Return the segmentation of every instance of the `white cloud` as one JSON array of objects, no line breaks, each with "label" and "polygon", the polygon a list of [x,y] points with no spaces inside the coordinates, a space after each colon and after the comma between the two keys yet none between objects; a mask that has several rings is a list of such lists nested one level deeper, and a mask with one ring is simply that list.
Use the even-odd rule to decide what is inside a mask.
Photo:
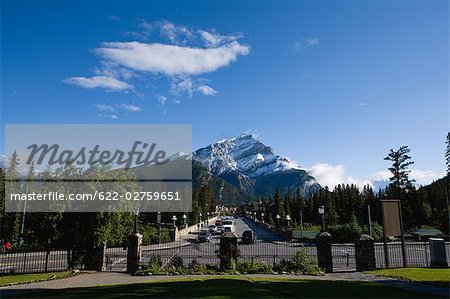
[{"label": "white cloud", "polygon": [[195,90],[195,85],[193,81],[190,77],[185,77],[187,78],[177,78],[173,79],[170,90],[172,94],[176,95],[180,95],[184,93],[187,93],[189,97],[192,97]]},{"label": "white cloud", "polygon": [[320,41],[319,42],[319,38],[315,37],[317,38],[312,38],[306,39],[306,45],[311,46],[315,45],[319,45]]},{"label": "white cloud", "polygon": [[96,50],[102,58],[117,65],[129,68],[138,71],[164,74],[170,76],[179,75],[196,75],[215,71],[230,64],[232,62],[236,61],[239,55],[247,55],[250,49],[248,46],[242,45],[235,41],[231,43],[215,48],[209,48],[205,49],[155,43],[127,42],[115,42],[103,43],[102,47]]},{"label": "white cloud", "polygon": [[124,103],[120,105],[120,107],[126,110],[133,112],[138,112],[142,111],[142,108],[138,106],[131,104],[126,104]]},{"label": "white cloud", "polygon": [[160,105],[164,106],[166,103],[167,99],[168,98],[162,95],[158,95],[156,96],[158,101],[160,104]]},{"label": "white cloud", "polygon": [[192,32],[187,27],[183,26],[177,26],[170,22],[166,21],[162,21],[160,22],[156,22],[156,26],[160,28],[160,34],[164,37],[165,37],[172,43],[178,44],[181,43],[185,43],[191,38],[194,36]]},{"label": "white cloud", "polygon": [[320,43],[320,39],[316,37],[312,38],[308,38],[301,40],[295,42],[293,46],[294,50],[297,51],[308,48],[314,46],[318,46]]},{"label": "white cloud", "polygon": [[410,177],[416,180],[416,183],[420,185],[425,185],[429,184],[434,181],[445,176],[445,172],[440,173],[430,170],[422,170],[412,169],[410,173]]},{"label": "white cloud", "polygon": [[120,21],[120,17],[116,15],[109,15],[108,18],[109,19],[116,22]]},{"label": "white cloud", "polygon": [[218,92],[209,86],[207,85],[202,85],[198,87],[197,88],[197,89],[201,94],[209,96],[215,96]]},{"label": "white cloud", "polygon": [[[309,168],[305,169],[323,186],[328,186],[328,188],[332,190],[337,184],[355,184],[360,188],[368,184],[378,191],[378,187],[383,187],[389,184],[389,178],[393,175],[388,171],[379,171],[372,174],[365,178],[356,178],[346,175],[346,171],[344,165],[338,165],[334,166],[326,163],[319,163]],[[436,180],[445,176],[444,172],[440,173],[430,170],[423,170],[411,169],[410,178],[415,179],[418,185],[426,185],[431,183]]]},{"label": "white cloud", "polygon": [[113,91],[128,90],[133,89],[133,86],[125,82],[111,77],[103,76],[95,76],[91,77],[71,77],[63,80],[65,83],[78,86],[84,88],[89,89],[96,88],[100,88]]},{"label": "white cloud", "polygon": [[[186,94],[191,97],[196,93],[208,96],[213,96],[219,93],[211,86],[204,83],[208,80],[197,76],[217,71],[228,66],[240,58],[250,53],[250,46],[240,42],[242,34],[221,35],[213,29],[206,30],[177,25],[165,20],[150,23],[143,19],[137,19],[135,25],[138,30],[126,32],[128,36],[133,36],[133,41],[127,41],[123,42],[115,41],[101,43],[94,51],[99,57],[99,66],[94,69],[94,77],[73,77],[65,79],[63,82],[85,88],[99,88],[111,91],[121,91],[132,90],[136,96],[142,95],[138,88],[155,87],[154,82],[149,80],[149,74],[156,78],[165,77],[169,83],[174,102],[180,102],[176,98]],[[161,104],[165,104],[165,99]],[[114,16],[110,18],[115,20]]]},{"label": "white cloud", "polygon": [[114,107],[112,106],[100,104],[96,104],[98,105],[95,105],[99,111],[112,111],[110,112],[114,111]]},{"label": "white cloud", "polygon": [[115,120],[119,118],[116,114],[98,114],[98,116],[108,118],[110,118]]},{"label": "white cloud", "polygon": [[334,166],[326,163],[320,163],[315,165],[314,165],[306,170],[318,181],[321,186],[327,186],[331,190],[339,184],[355,184],[361,187],[367,184],[371,184],[369,180],[361,180],[354,178],[350,176],[346,176],[345,171],[345,167],[342,165],[338,165]]}]

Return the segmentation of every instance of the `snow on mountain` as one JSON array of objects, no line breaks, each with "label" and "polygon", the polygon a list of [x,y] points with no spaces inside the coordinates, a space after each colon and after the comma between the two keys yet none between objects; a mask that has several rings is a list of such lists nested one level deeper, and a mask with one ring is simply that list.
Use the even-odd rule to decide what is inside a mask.
[{"label": "snow on mountain", "polygon": [[293,161],[275,154],[272,148],[263,144],[253,134],[245,133],[240,136],[230,139],[225,139],[198,150],[193,153],[193,159],[199,162],[208,170],[213,174],[222,178],[237,187],[245,190],[249,194],[257,196],[272,194],[276,187],[280,188],[282,192],[286,192],[290,187],[291,191],[298,187],[306,197],[321,188],[314,178]]},{"label": "snow on mountain", "polygon": [[257,140],[253,134],[244,133],[240,136],[235,138],[222,140],[216,143],[195,151],[193,158],[202,163],[202,165],[213,173],[219,175],[231,171],[237,171],[251,178],[258,176],[271,174],[292,169],[301,169],[297,164],[287,159],[274,154],[273,149]]}]

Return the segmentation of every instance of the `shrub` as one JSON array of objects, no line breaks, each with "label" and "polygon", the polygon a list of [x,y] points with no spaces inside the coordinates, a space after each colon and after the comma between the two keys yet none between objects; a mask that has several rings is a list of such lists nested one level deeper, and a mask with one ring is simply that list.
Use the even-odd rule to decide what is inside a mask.
[{"label": "shrub", "polygon": [[174,255],[171,259],[170,261],[170,265],[174,267],[177,271],[180,270],[184,269],[184,261],[182,257],[178,255]]},{"label": "shrub", "polygon": [[168,270],[162,269],[162,260],[160,256],[158,255],[153,255],[152,257],[151,255],[149,262],[147,263],[141,264],[141,270],[136,272],[135,274],[137,275],[141,275],[144,273],[149,274],[147,273],[156,274],[166,274]]},{"label": "shrub", "polygon": [[362,233],[362,229],[358,224],[354,223],[345,223],[347,224],[340,225],[336,225],[328,227],[328,232],[331,234],[332,238],[332,242],[341,243],[350,242],[354,242],[358,236]]},{"label": "shrub", "polygon": [[261,262],[254,262],[253,259],[245,259],[243,260],[238,262],[237,265],[237,269],[240,273],[257,274],[268,274],[272,273],[272,265]]},{"label": "shrub", "polygon": [[[375,221],[372,221],[372,236],[374,240],[374,241],[378,241],[382,240],[383,236],[383,231],[382,226]],[[369,230],[368,226],[365,226],[363,232],[367,234],[369,234]]]},{"label": "shrub", "polygon": [[299,251],[293,256],[293,260],[294,268],[296,272],[301,272],[302,274],[311,275],[322,275],[323,273],[322,269],[320,268],[319,267],[316,260],[312,258],[308,255],[308,250],[304,248]]}]

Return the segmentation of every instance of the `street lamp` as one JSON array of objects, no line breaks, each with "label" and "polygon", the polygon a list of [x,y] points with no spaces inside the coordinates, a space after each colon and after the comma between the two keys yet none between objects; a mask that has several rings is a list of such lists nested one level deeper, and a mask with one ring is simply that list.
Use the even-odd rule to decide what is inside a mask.
[{"label": "street lamp", "polygon": [[290,222],[291,218],[288,214],[286,217],[287,227],[289,227],[290,226]]},{"label": "street lamp", "polygon": [[322,205],[318,207],[318,211],[322,218],[322,227],[321,231],[324,232],[325,230],[325,226],[324,211],[324,206]]},{"label": "street lamp", "polygon": [[279,226],[279,222],[281,217],[280,216],[278,213],[276,216],[277,222],[277,226]]},{"label": "street lamp", "polygon": [[174,214],[172,218],[173,224],[173,226],[176,227],[176,224],[177,218]]},{"label": "street lamp", "polygon": [[187,227],[187,215],[185,214],[184,213],[182,217],[183,217],[184,226]]},{"label": "street lamp", "polygon": [[264,222],[264,214],[262,211],[261,216],[261,220],[263,224]]},{"label": "street lamp", "polygon": [[300,224],[301,236],[302,241],[303,239],[303,214],[301,210],[300,213]]},{"label": "street lamp", "polygon": [[134,214],[134,234],[138,233],[137,232],[138,221],[139,209],[137,208],[135,208],[133,212]]}]

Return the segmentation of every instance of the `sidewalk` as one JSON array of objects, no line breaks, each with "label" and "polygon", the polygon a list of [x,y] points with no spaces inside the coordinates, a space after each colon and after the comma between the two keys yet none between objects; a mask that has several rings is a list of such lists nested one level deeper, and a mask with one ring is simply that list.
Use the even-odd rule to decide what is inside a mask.
[{"label": "sidewalk", "polygon": [[[4,287],[0,287],[0,297],[19,293],[49,289],[58,289],[73,288],[90,287],[102,285],[111,285],[122,284],[141,283],[165,280],[177,280],[185,278],[204,279],[214,275],[196,275],[186,276],[182,275],[172,276],[163,275],[159,276],[132,276],[126,273],[106,272],[90,272],[63,279]],[[313,276],[303,275],[299,276],[293,275],[268,275],[264,274],[242,275],[249,278],[284,278],[302,280],[323,280],[360,281],[376,283],[402,288],[414,291],[437,295],[446,298],[449,296],[449,289],[425,284],[412,283],[384,277],[370,275],[358,272],[351,272],[349,273],[331,273],[324,276]]]}]

